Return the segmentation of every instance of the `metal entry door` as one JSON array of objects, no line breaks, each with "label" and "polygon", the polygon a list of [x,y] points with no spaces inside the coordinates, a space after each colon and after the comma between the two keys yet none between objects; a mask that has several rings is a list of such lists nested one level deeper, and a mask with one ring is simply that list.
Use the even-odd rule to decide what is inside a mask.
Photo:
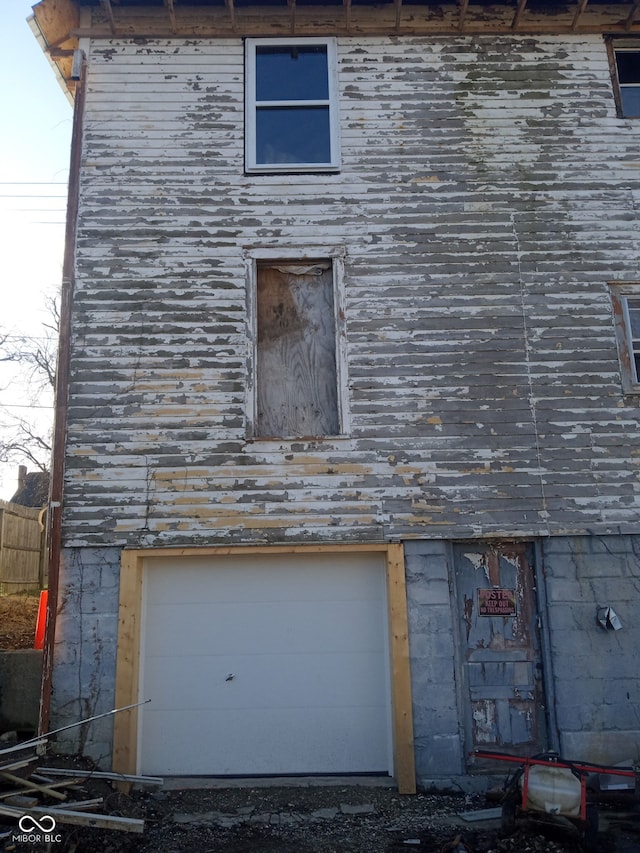
[{"label": "metal entry door", "polygon": [[466,714],[467,754],[475,748],[494,749],[521,756],[534,754],[545,748],[545,712],[532,554],[531,548],[522,544],[484,546],[462,544],[455,547],[455,560],[462,643]]}]

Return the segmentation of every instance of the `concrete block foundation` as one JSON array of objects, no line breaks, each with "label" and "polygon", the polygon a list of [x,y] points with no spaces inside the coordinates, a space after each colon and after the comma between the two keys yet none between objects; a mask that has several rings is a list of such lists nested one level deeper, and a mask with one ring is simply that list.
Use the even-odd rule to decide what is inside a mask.
[{"label": "concrete block foundation", "polygon": [[[545,663],[544,678],[548,725],[546,748],[558,743],[564,757],[609,764],[640,758],[640,620],[636,617],[640,595],[640,537],[625,535],[558,537],[535,541],[541,629]],[[464,731],[465,704],[468,695],[459,669],[461,618],[456,600],[452,542],[441,540],[414,540],[405,543],[405,554],[416,769],[420,787],[452,786],[452,779],[464,790],[473,772]],[[113,710],[117,645],[120,548],[77,548],[64,551],[54,661],[51,729]],[[113,716],[70,731],[56,745],[62,751],[85,753],[106,770],[111,762]],[[613,606],[622,624],[621,631],[605,630],[596,621],[598,607]]]}]

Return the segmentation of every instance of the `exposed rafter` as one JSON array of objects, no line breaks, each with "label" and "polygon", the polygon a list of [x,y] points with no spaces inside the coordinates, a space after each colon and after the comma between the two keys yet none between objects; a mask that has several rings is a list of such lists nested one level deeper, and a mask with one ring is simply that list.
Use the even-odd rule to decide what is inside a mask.
[{"label": "exposed rafter", "polygon": [[635,2],[633,6],[625,23],[625,30],[629,31],[634,24],[637,16],[640,9],[640,2]]},{"label": "exposed rafter", "polygon": [[527,0],[518,0],[518,5],[511,24],[511,28],[515,30],[518,26],[524,14],[526,8]]},{"label": "exposed rafter", "polygon": [[443,36],[447,34],[489,35],[494,34],[584,34],[629,35],[640,34],[640,0],[571,0],[561,3],[550,0],[479,0],[437,0],[395,0],[382,3],[376,0],[346,0],[316,4],[314,0],[270,0],[267,5],[260,0],[194,0],[40,0],[33,8],[47,46],[67,48],[80,38],[112,39],[115,35],[130,38],[214,38],[275,36],[376,35]]},{"label": "exposed rafter", "polygon": [[237,28],[235,7],[234,0],[225,0],[225,5],[227,9],[230,19],[233,32],[236,32]]},{"label": "exposed rafter", "polygon": [[163,0],[168,13],[170,21],[172,32],[175,33],[177,32],[177,26],[174,5],[174,0]]},{"label": "exposed rafter", "polygon": [[464,30],[467,12],[469,4],[469,0],[460,0],[460,8],[458,28],[461,33]]},{"label": "exposed rafter", "polygon": [[585,11],[588,4],[589,0],[579,0],[577,8],[571,25],[572,29],[576,29],[579,21]]},{"label": "exposed rafter", "polygon": [[289,9],[290,21],[290,31],[292,35],[295,34],[296,22],[296,0],[287,0],[287,4]]},{"label": "exposed rafter", "polygon": [[112,33],[115,34],[116,30],[115,20],[111,0],[101,0],[101,5],[105,12]]},{"label": "exposed rafter", "polygon": [[400,32],[402,16],[402,0],[394,0],[395,10],[395,25],[396,33],[399,34]]},{"label": "exposed rafter", "polygon": [[345,12],[345,24],[347,33],[350,33],[351,29],[351,17],[352,5],[351,0],[343,0]]}]

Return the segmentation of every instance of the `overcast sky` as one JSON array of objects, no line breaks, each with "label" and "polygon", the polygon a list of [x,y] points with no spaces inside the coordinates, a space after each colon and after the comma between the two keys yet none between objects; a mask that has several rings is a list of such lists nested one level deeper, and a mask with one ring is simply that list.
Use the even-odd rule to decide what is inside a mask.
[{"label": "overcast sky", "polygon": [[[3,34],[3,49],[0,53],[0,113],[4,118],[4,128],[0,138],[0,237],[2,252],[2,297],[0,312],[0,329],[11,334],[38,336],[46,319],[45,295],[54,295],[60,288],[64,238],[64,224],[72,116],[72,108],[28,24],[32,4],[27,0],[0,0],[0,30]],[[26,394],[23,380],[0,365],[0,403],[17,413],[40,413],[46,420],[50,411],[31,408],[34,404]],[[0,465],[0,499],[8,500],[16,489],[17,463],[8,467]],[[50,404],[50,400],[39,400],[37,405]]]}]

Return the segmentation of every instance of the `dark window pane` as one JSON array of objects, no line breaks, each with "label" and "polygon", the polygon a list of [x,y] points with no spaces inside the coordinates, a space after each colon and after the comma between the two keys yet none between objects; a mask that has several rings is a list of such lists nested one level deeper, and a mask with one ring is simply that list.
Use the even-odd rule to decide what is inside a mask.
[{"label": "dark window pane", "polygon": [[636,355],[634,355],[634,362],[636,377],[635,375],[635,380],[637,383],[640,379],[640,356]]},{"label": "dark window pane", "polygon": [[329,107],[297,108],[264,108],[256,110],[256,160],[257,164],[304,163],[311,164],[331,163]]},{"label": "dark window pane", "polygon": [[631,333],[634,340],[636,339],[640,339],[640,311],[636,308],[632,308],[631,304],[629,304],[629,317]]},{"label": "dark window pane", "polygon": [[622,113],[624,117],[640,117],[640,85],[637,87],[621,87]]},{"label": "dark window pane", "polygon": [[619,83],[640,83],[640,51],[622,51],[616,53],[616,60],[618,71]]},{"label": "dark window pane", "polygon": [[327,64],[327,48],[323,45],[311,45],[307,46],[262,46],[256,48],[256,101],[313,100],[327,100],[329,96]]}]

